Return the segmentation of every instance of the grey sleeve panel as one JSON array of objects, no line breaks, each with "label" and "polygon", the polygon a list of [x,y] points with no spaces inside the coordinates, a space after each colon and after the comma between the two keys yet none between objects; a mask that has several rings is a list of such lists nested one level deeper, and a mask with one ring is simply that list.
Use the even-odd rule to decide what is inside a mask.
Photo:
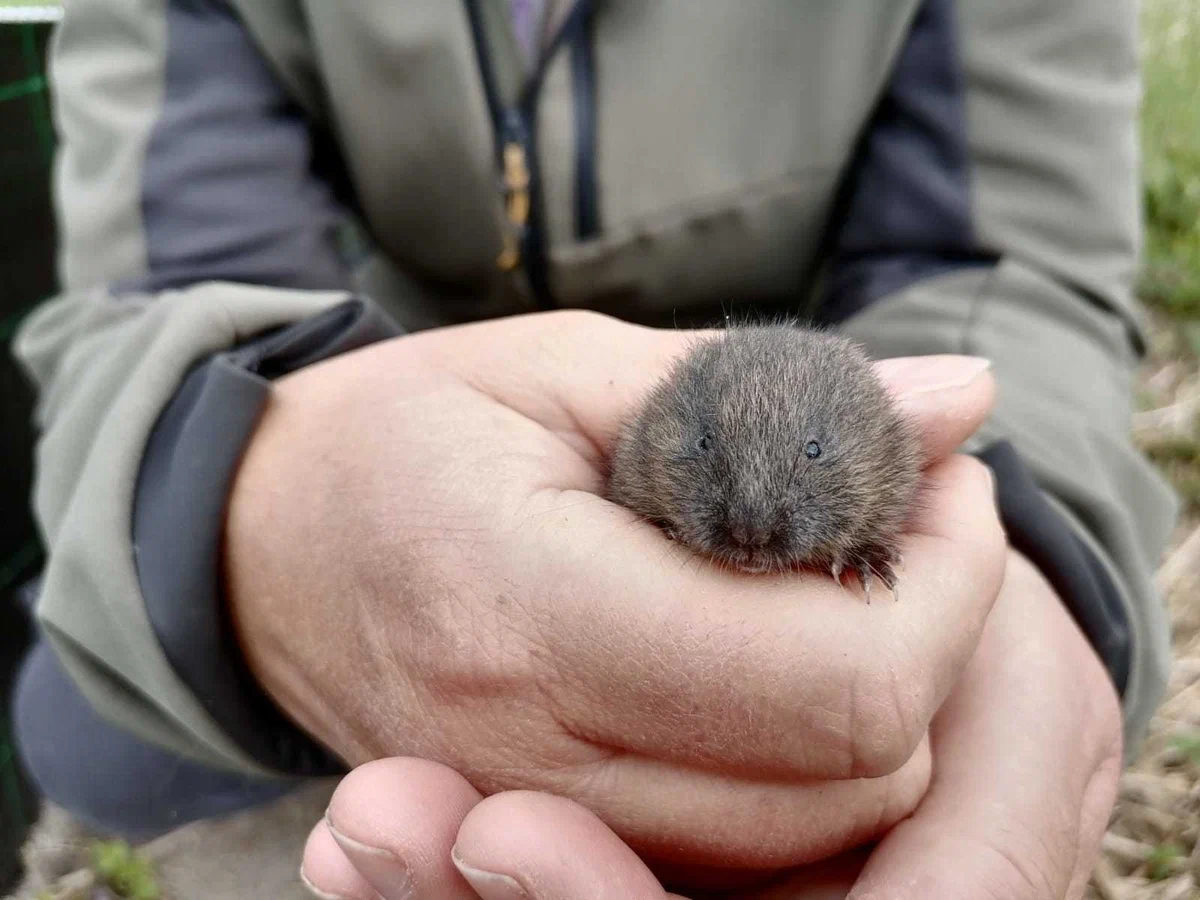
[{"label": "grey sleeve panel", "polygon": [[49,76],[55,86],[53,112],[59,139],[54,166],[54,189],[60,238],[59,277],[66,290],[82,290],[144,273],[147,264],[140,205],[142,163],[163,94],[166,26],[161,0],[75,0],[54,32],[48,63]]},{"label": "grey sleeve panel", "polygon": [[954,0],[924,0],[844,178],[831,225],[827,272],[821,289],[819,316],[827,322],[841,321],[918,280],[964,268],[992,265],[997,257],[979,246],[974,232],[967,125],[966,80],[961,64]]},{"label": "grey sleeve panel", "polygon": [[50,65],[56,85],[56,117],[61,138],[54,178],[63,236],[61,275],[68,291],[108,284],[120,292],[153,291],[211,279],[311,289],[348,289],[351,280],[338,252],[337,231],[344,214],[328,185],[312,173],[312,146],[303,114],[276,77],[233,12],[220,0],[79,0],[70,6],[56,35]]},{"label": "grey sleeve panel", "polygon": [[327,102],[317,64],[313,43],[308,31],[307,13],[302,7],[300,0],[226,0],[235,9],[251,36],[256,38],[258,46],[289,93],[304,109],[310,119],[324,123],[329,121]]},{"label": "grey sleeve panel", "polygon": [[243,749],[221,727],[171,664],[146,610],[133,552],[134,496],[145,447],[159,417],[196,363],[270,331],[305,319],[349,299],[343,292],[303,292],[208,281],[179,291],[115,298],[102,289],[67,294],[41,307],[25,321],[14,348],[38,390],[37,418],[41,432],[36,452],[35,515],[49,552],[37,613],[49,640],[87,699],[104,718],[159,746],[209,765],[263,775],[278,774]]},{"label": "grey sleeve panel", "polygon": [[[1084,0],[1018,0],[1004,4],[926,0],[846,180],[819,316],[843,325],[879,355],[969,352],[992,358],[1000,388],[1000,402],[985,432],[989,440],[1009,439],[1052,508],[1074,528],[1081,550],[1094,554],[1096,585],[1111,577],[1125,610],[1116,618],[1101,614],[1104,589],[1093,596],[1092,622],[1114,624],[1111,636],[1092,634],[1116,678],[1129,666],[1124,698],[1128,746],[1135,747],[1161,694],[1169,659],[1166,618],[1151,577],[1177,510],[1171,493],[1130,441],[1132,379],[1141,340],[1141,312],[1131,292],[1140,243],[1137,141],[1138,62],[1135,0],[1097,6]],[[1081,598],[1066,598],[1081,622]]]},{"label": "grey sleeve panel", "polygon": [[843,324],[842,329],[878,357],[948,353],[974,354],[991,359],[1000,390],[993,415],[965,449],[977,451],[997,440],[1009,441],[1048,500],[1117,586],[1131,637],[1131,656],[1123,700],[1127,754],[1132,756],[1164,691],[1171,658],[1167,614],[1154,586],[1153,573],[1177,514],[1177,500],[1158,474],[1133,445],[1130,432],[1134,356],[1125,319],[1081,299],[1078,294],[1043,273],[1013,260],[1002,260],[993,270],[960,272],[926,280],[873,305]]},{"label": "grey sleeve panel", "polygon": [[[993,268],[998,256],[980,249],[974,232],[967,125],[967,82],[960,57],[954,0],[925,0],[919,9],[848,174],[841,215],[825,283],[821,315],[825,321],[841,321],[923,279],[958,271]],[[1122,695],[1126,689],[1132,653],[1130,630],[1117,590],[1100,562],[1090,559],[1087,549],[1038,490],[1014,451],[1000,441],[985,456],[997,474],[1001,508],[1011,544],[1025,552],[1053,585],[1101,658]]]},{"label": "grey sleeve panel", "polygon": [[1138,51],[1138,2],[1129,0],[1097,4],[1088,0],[1014,0],[1002,4],[972,1],[959,3],[960,43],[967,80],[967,110],[975,239],[983,248],[1041,273],[1072,290],[1080,304],[1095,304],[1123,318],[1136,342],[1141,340],[1142,311],[1133,294],[1141,243],[1138,113],[1140,82]]},{"label": "grey sleeve panel", "polygon": [[309,128],[299,108],[291,102],[235,15],[218,0],[167,0],[165,82],[161,109],[150,136],[143,167],[141,205],[147,257],[145,273],[121,283],[121,290],[156,291],[206,280],[222,280],[320,290],[349,288],[349,275],[337,252],[337,232],[343,216],[328,185],[313,176]]},{"label": "grey sleeve panel", "polygon": [[138,574],[150,622],[172,668],[193,692],[215,723],[262,766],[293,775],[336,774],[341,765],[286,719],[260,689],[247,670],[227,619],[220,581],[220,543],[227,497],[238,461],[269,395],[269,380],[318,361],[400,334],[399,329],[376,305],[355,298],[304,321],[209,358],[193,369],[160,417],[147,444],[137,484],[133,524]]},{"label": "grey sleeve panel", "polygon": [[918,280],[965,268],[990,266],[1006,255],[1043,271],[1077,291],[1083,301],[1102,304],[1125,318],[1136,341],[1141,339],[1141,311],[1131,293],[1140,243],[1137,132],[1138,75],[1136,2],[1125,0],[1099,8],[1085,0],[1023,0],[1002,4],[924,0],[846,175],[835,213],[819,315],[828,321],[841,321]]},{"label": "grey sleeve panel", "polygon": [[[194,365],[270,331],[302,321],[348,298],[346,291],[322,291],[349,283],[336,247],[334,225],[341,214],[329,188],[311,171],[311,146],[301,118],[223,0],[74,0],[56,33],[51,62],[59,143],[55,175],[61,242],[60,264],[64,293],[29,317],[18,336],[16,352],[38,388],[39,445],[33,507],[49,553],[37,614],[66,670],[101,716],[145,740],[208,765],[261,775],[278,774],[266,755],[248,751],[227,732],[173,665],[176,648],[165,649],[143,598],[133,547],[135,486],[151,429]],[[246,382],[231,378],[227,427],[238,425],[234,407],[251,396]]]}]

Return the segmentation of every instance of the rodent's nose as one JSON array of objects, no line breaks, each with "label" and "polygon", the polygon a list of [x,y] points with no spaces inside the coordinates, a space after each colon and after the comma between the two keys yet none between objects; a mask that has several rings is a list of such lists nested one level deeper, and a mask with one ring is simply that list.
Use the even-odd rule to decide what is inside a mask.
[{"label": "rodent's nose", "polygon": [[730,537],[735,545],[746,548],[760,548],[769,544],[774,536],[774,529],[765,522],[739,518],[730,521],[729,526]]}]

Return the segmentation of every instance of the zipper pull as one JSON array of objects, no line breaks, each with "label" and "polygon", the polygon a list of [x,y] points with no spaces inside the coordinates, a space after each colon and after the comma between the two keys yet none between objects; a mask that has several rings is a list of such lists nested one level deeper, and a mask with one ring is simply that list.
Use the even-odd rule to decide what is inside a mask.
[{"label": "zipper pull", "polygon": [[505,230],[504,241],[505,245],[496,262],[502,270],[511,271],[520,263],[519,234],[523,234],[528,222],[531,203],[529,189],[531,180],[524,147],[519,141],[510,141],[504,145],[503,156],[505,199],[505,212],[511,228]]}]

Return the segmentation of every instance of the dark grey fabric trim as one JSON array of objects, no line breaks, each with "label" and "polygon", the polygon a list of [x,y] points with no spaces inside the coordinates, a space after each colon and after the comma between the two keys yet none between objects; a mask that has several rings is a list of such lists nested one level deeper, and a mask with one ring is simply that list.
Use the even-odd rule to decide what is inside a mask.
[{"label": "dark grey fabric trim", "polygon": [[974,242],[966,114],[966,80],[958,55],[954,0],[926,0],[914,19],[910,32],[844,181],[832,224],[831,239],[817,315],[824,322],[842,322],[873,303],[922,279],[967,266],[992,265],[998,258]]},{"label": "dark grey fabric trim", "polygon": [[220,575],[220,548],[226,502],[238,461],[268,397],[270,380],[320,360],[400,334],[399,328],[374,304],[355,298],[295,325],[268,334],[237,348],[211,357],[193,369],[159,419],[147,443],[135,494],[133,531],[136,565],[149,619],[171,665],[221,727],[248,753],[266,767],[299,776],[338,772],[338,763],[295,727],[273,705],[248,672],[224,613]]},{"label": "dark grey fabric trim", "polygon": [[1123,695],[1127,686],[1133,658],[1132,629],[1118,590],[1104,565],[1047,500],[1013,446],[1007,441],[996,441],[976,454],[996,475],[998,508],[1011,545],[1037,566],[1056,591],[1108,670],[1118,692]]},{"label": "dark grey fabric trim", "polygon": [[349,271],[337,254],[337,231],[345,214],[327,183],[314,175],[310,133],[302,113],[283,89],[238,19],[221,0],[168,0],[166,14],[168,44],[162,109],[152,131],[144,162],[141,203],[148,267],[143,277],[115,286],[118,292],[163,290],[210,279],[304,289],[350,289]]},{"label": "dark grey fabric trim", "polygon": [[41,795],[99,831],[140,844],[199,819],[224,816],[274,800],[297,786],[293,780],[269,780],[205,767],[148,744],[98,716],[63,667],[48,641],[42,638],[24,662],[13,700],[13,719],[17,749],[26,770]]}]

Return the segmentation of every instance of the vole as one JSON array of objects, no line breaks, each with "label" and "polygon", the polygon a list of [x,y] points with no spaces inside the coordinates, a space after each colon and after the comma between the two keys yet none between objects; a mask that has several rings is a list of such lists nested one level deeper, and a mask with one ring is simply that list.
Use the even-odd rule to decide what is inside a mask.
[{"label": "vole", "polygon": [[841,336],[789,322],[732,326],[698,343],[676,363],[624,424],[609,462],[607,498],[636,512],[691,549],[727,567],[752,574],[807,567],[828,571],[840,585],[843,572],[855,571],[868,598],[874,575],[895,594],[899,536],[916,500],[922,457],[916,429],[898,410],[860,347]]}]

